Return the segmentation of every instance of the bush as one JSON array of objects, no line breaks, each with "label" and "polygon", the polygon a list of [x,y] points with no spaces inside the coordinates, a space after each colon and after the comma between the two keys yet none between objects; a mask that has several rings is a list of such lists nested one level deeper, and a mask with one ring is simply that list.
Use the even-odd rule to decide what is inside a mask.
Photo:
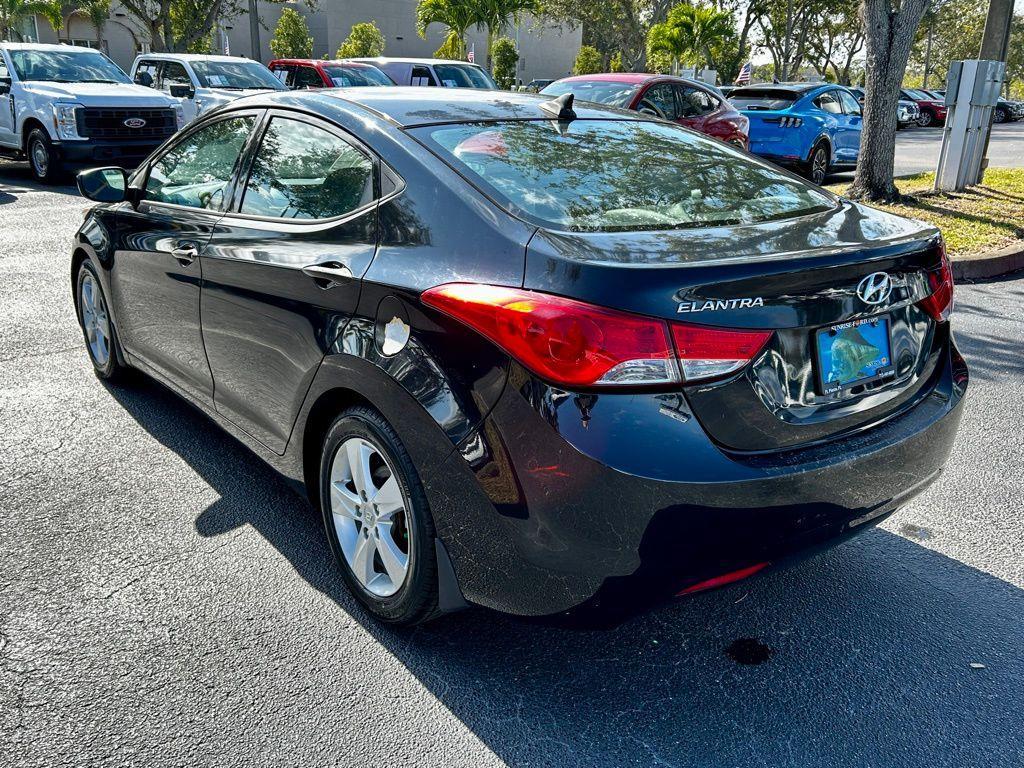
[{"label": "bush", "polygon": [[609,64],[609,70],[614,73],[625,72],[626,69],[621,52],[616,52],[611,58]]},{"label": "bush", "polygon": [[269,42],[269,46],[275,58],[311,58],[313,47],[313,39],[309,32],[308,26],[303,16],[293,9],[285,8],[275,28],[274,35]]},{"label": "bush", "polygon": [[383,53],[385,46],[385,38],[374,21],[354,24],[351,29],[350,34],[337,50],[336,58],[373,57],[379,56]]},{"label": "bush", "polygon": [[509,90],[515,85],[517,66],[520,57],[513,41],[506,36],[495,41],[491,51],[491,58],[493,69],[493,75],[500,89]]},{"label": "bush", "polygon": [[603,61],[600,52],[592,46],[584,45],[580,49],[574,63],[573,72],[576,75],[582,75],[600,73],[603,69]]}]

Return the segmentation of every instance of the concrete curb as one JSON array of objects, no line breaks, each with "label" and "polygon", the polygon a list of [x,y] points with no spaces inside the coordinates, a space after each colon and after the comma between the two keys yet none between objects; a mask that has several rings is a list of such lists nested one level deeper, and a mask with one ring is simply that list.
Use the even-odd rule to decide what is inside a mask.
[{"label": "concrete curb", "polygon": [[954,281],[997,277],[1015,271],[1024,269],[1024,243],[1016,243],[1008,247],[973,257],[951,261]]}]

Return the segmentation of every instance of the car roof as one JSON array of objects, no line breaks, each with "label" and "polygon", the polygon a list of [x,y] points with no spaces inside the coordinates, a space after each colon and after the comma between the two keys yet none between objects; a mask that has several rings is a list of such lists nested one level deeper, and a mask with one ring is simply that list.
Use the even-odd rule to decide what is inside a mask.
[{"label": "car roof", "polygon": [[375,65],[393,63],[434,65],[439,64],[450,64],[468,66],[472,66],[480,68],[477,64],[470,62],[458,60],[427,58],[403,57],[358,57],[347,60],[350,61],[367,63]]},{"label": "car roof", "polygon": [[365,61],[349,59],[313,59],[291,58],[272,59],[268,64],[289,64],[313,66],[324,65],[338,65],[351,66],[355,68],[372,68],[373,65]]},{"label": "car roof", "polygon": [[185,61],[229,61],[233,62],[250,61],[255,61],[247,57],[209,54],[174,53],[172,52],[161,52],[159,53],[152,53],[138,54],[136,58],[141,59],[170,60]]},{"label": "car roof", "polygon": [[818,88],[831,87],[845,88],[845,86],[841,86],[834,83],[824,82],[782,82],[778,83],[761,83],[742,86],[733,91],[734,94],[738,91],[746,90],[750,89],[763,90],[769,89],[787,91],[798,93],[804,93]]},{"label": "car roof", "polygon": [[699,80],[670,75],[643,73],[631,73],[601,73],[589,75],[581,75],[566,77],[552,82],[614,82],[632,84],[641,84],[654,81],[683,83],[714,91],[716,87]]},{"label": "car roof", "polygon": [[65,51],[86,52],[102,52],[92,48],[84,46],[78,46],[62,44],[32,43],[24,43],[0,41],[0,48],[15,50]]},{"label": "car roof", "polygon": [[[406,86],[384,88],[346,88],[275,92],[254,95],[231,102],[231,109],[265,106],[300,107],[314,112],[334,108],[350,112],[357,110],[369,112],[401,127],[448,123],[504,121],[508,120],[551,119],[551,115],[539,108],[548,98],[537,94],[470,89]],[[574,108],[578,118],[642,121],[647,119],[642,114],[580,102]]]}]

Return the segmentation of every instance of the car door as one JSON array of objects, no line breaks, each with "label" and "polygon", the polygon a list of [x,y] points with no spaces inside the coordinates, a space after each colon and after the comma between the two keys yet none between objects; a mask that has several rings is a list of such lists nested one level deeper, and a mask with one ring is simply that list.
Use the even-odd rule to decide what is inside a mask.
[{"label": "car door", "polygon": [[189,72],[182,63],[175,61],[162,61],[159,72],[158,85],[159,89],[170,96],[170,89],[172,85],[180,85],[192,88],[193,94],[192,98],[178,97],[177,101],[182,105],[185,123],[189,123],[198,115],[198,109],[195,94],[197,86]]},{"label": "car door", "polygon": [[863,120],[861,107],[854,96],[850,93],[841,90],[837,92],[845,114],[847,122],[846,128],[847,134],[846,143],[849,154],[849,161],[853,163],[858,161]]},{"label": "car door", "polygon": [[677,115],[676,122],[701,133],[709,133],[708,127],[708,117],[716,108],[719,102],[704,90],[687,84],[675,84],[677,107]]},{"label": "car door", "polygon": [[318,366],[357,306],[362,278],[374,256],[377,242],[376,196],[376,160],[355,138],[329,123],[293,112],[273,111],[264,120],[261,139],[252,152],[245,184],[239,184],[231,210],[217,226],[203,257],[203,338],[214,381],[216,410],[275,452],[283,453],[296,416]]},{"label": "car door", "polygon": [[0,81],[6,86],[7,92],[0,95],[0,144],[11,146],[17,146],[17,141],[14,129],[14,104],[12,92],[12,83],[11,74],[2,51],[0,51]]},{"label": "car door", "polygon": [[200,325],[200,288],[202,273],[202,255],[230,197],[233,179],[245,145],[257,123],[260,111],[233,114],[186,133],[133,178],[132,186],[142,187],[142,199],[134,206],[124,203],[117,213],[111,287],[122,344],[131,355],[137,357],[162,378],[200,400],[212,404],[212,377],[204,350]]},{"label": "car door", "polygon": [[851,155],[849,141],[848,122],[841,105],[837,91],[831,89],[823,92],[814,98],[813,104],[825,114],[825,131],[832,143],[833,162],[848,163]]}]

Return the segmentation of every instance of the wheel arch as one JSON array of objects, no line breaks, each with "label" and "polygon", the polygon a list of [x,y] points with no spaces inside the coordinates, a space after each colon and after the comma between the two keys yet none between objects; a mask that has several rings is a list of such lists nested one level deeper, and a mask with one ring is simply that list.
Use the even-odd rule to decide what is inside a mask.
[{"label": "wheel arch", "polygon": [[45,123],[36,116],[32,115],[25,118],[21,128],[22,143],[22,150],[27,156],[28,152],[28,140],[33,130],[37,128],[41,129],[47,136],[52,143],[54,139]]},{"label": "wheel arch", "polygon": [[828,149],[830,162],[834,156],[834,146],[830,136],[824,132],[820,132],[810,144],[805,160],[806,163],[810,163],[813,154],[815,150],[820,144],[824,143]]}]

